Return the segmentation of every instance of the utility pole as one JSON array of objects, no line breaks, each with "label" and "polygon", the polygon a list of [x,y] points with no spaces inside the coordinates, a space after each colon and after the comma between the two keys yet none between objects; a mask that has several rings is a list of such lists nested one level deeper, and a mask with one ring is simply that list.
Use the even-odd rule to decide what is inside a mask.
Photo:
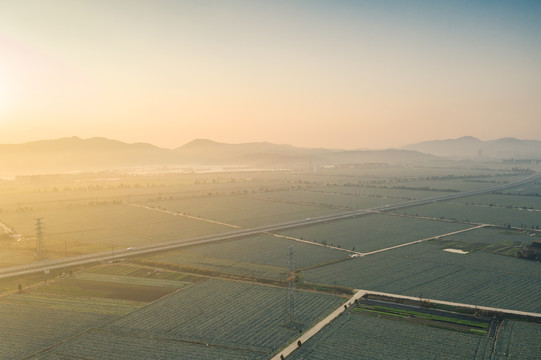
[{"label": "utility pole", "polygon": [[41,220],[44,218],[37,218],[36,221],[36,244],[35,257],[37,260],[41,260],[46,258],[45,248],[43,240],[43,224]]}]

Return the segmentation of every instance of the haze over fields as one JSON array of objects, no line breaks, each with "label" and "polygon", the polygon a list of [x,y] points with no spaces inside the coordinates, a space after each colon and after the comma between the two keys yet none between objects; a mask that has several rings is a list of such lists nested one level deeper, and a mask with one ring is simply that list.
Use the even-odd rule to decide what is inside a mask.
[{"label": "haze over fields", "polygon": [[474,359],[478,360],[537,359],[541,350],[541,1],[525,0],[434,1],[430,0],[0,0],[0,359],[131,360],[168,359],[280,360],[307,359]]},{"label": "haze over fields", "polygon": [[238,168],[283,169],[314,169],[332,166],[344,166],[348,164],[420,164],[432,161],[474,160],[524,162],[541,162],[541,141],[523,140],[508,138],[485,142],[473,137],[464,137],[456,139],[429,141],[405,146],[399,149],[373,150],[353,150],[314,148],[300,148],[289,145],[282,145],[265,142],[260,143],[226,144],[204,139],[195,140],[174,149],[166,149],[145,143],[127,144],[119,141],[102,138],[83,139],[76,137],[51,140],[44,140],[21,144],[0,144],[0,160],[2,164],[0,175],[7,176],[74,171],[91,171],[145,167],[156,168],[165,166],[189,169],[194,166],[234,166]]}]

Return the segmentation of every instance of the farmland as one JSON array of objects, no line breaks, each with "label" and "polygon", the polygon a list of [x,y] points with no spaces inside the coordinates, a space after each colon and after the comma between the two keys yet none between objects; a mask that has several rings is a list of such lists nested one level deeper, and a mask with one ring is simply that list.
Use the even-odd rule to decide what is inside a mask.
[{"label": "farmland", "polygon": [[369,256],[301,272],[302,279],[315,283],[335,283],[342,286],[414,296],[422,296],[428,298],[535,312],[541,311],[541,304],[538,299],[541,295],[541,263],[481,252],[464,255],[455,254],[443,251],[442,247],[432,244],[422,243]]},{"label": "farmland", "polygon": [[[193,352],[212,357],[223,353],[224,357],[239,358],[265,359],[278,348],[296,336],[298,330],[285,327],[281,324],[288,317],[283,312],[282,301],[285,289],[210,279],[199,284],[174,293],[160,300],[120,318],[48,352],[41,353],[39,358],[53,358],[58,355],[94,354],[96,358],[110,358],[142,358],[153,347],[163,343],[163,358],[174,358],[180,354]],[[334,296],[300,292],[297,298],[299,302],[299,311],[296,318],[303,330],[307,328],[332,309],[340,305],[343,300]],[[87,350],[91,343],[97,339],[106,339],[104,348]],[[141,343],[133,343],[134,335],[142,339]]]},{"label": "farmland", "polygon": [[510,359],[519,358],[523,359],[536,358],[541,352],[541,347],[539,340],[541,337],[541,327],[539,324],[513,321],[505,321],[496,345],[496,354],[495,359]]},{"label": "farmland", "polygon": [[[417,216],[429,217],[491,224],[499,226],[508,226],[527,229],[538,229],[541,223],[538,211],[519,207],[496,207],[475,205],[471,203],[467,204],[453,200],[454,201],[443,202],[404,209],[396,212]],[[492,201],[497,203],[499,198],[503,195],[491,195]],[[522,203],[518,202],[517,206]]]},{"label": "farmland", "polygon": [[[166,264],[192,267],[198,269],[206,269],[224,273],[244,276],[276,279],[283,280],[287,275],[289,267],[288,261],[289,247],[293,247],[295,258],[295,267],[300,268],[312,266],[348,258],[348,254],[335,250],[327,249],[285,239],[273,237],[268,235],[259,236],[230,241],[197,246],[182,250],[177,250],[144,257],[156,264],[162,263]],[[259,250],[254,252],[254,247]]]},{"label": "farmland", "polygon": [[11,212],[1,214],[1,220],[23,236],[23,240],[11,246],[12,251],[33,249],[35,242],[35,219],[46,214],[45,224],[48,258],[55,258],[102,251],[110,251],[113,247],[122,248],[132,247],[155,242],[160,242],[223,231],[228,228],[219,225],[185,218],[172,217],[165,214],[123,204],[112,204],[101,206],[72,206],[56,207],[49,209],[27,211],[23,213]]},{"label": "farmland", "polygon": [[235,196],[211,196],[206,198],[192,199],[149,201],[142,204],[161,208],[175,212],[217,221],[243,227],[252,227],[298,219],[318,216],[338,211],[324,207],[299,204],[294,204]]},{"label": "farmland", "polygon": [[18,359],[26,357],[41,349],[62,341],[103,321],[109,317],[103,314],[61,309],[55,309],[31,306],[0,303],[0,316],[2,320],[2,326],[0,326],[0,358],[5,359]]},{"label": "farmland", "polygon": [[429,242],[450,248],[462,250],[468,252],[479,251],[516,257],[521,252],[523,248],[533,240],[539,239],[539,235],[526,230],[516,230],[496,228],[480,228],[464,233],[456,234],[435,239]]},{"label": "farmland", "polygon": [[425,358],[450,359],[490,359],[491,342],[490,338],[448,330],[435,328],[374,316],[352,311],[342,316],[330,326],[326,328],[295,351],[289,359],[328,359],[332,358],[349,359],[402,359]]},{"label": "farmland", "polygon": [[[181,358],[268,359],[345,302],[345,294],[360,289],[541,313],[541,263],[515,258],[516,251],[537,238],[538,198],[524,191],[536,191],[536,184],[526,184],[516,189],[389,211],[373,212],[344,219],[218,241],[118,259],[111,263],[98,263],[1,280],[0,309],[9,321],[0,330],[3,340],[0,358],[70,359]],[[0,183],[0,267],[33,262],[36,243],[35,218],[43,218],[47,260],[99,252],[127,252],[151,244],[214,234],[349,211],[374,208],[504,184],[524,178],[526,174],[509,168],[469,167],[459,168],[448,164],[435,167],[391,167],[360,169],[323,169],[317,172],[266,172],[144,175],[71,175]],[[388,308],[346,312],[292,354],[291,358],[363,358],[432,358],[440,355],[434,344],[441,344],[443,358],[489,358],[493,343],[485,334],[455,331],[463,325],[452,323],[445,329],[431,327],[433,320],[396,321],[411,314],[388,314]],[[524,333],[537,334],[540,326],[505,318],[495,348],[502,354],[529,357],[524,347],[536,349]],[[296,328],[285,326],[288,279],[296,286]],[[56,317],[61,330],[46,335],[40,332]],[[36,329],[19,336],[30,319],[34,319]],[[294,273],[290,273],[289,249],[293,250]],[[465,250],[465,255],[447,252],[446,248]],[[477,222],[500,226],[477,228]],[[21,321],[9,316],[20,311]]]},{"label": "farmland", "polygon": [[347,249],[354,249],[362,252],[366,252],[425,238],[439,235],[467,228],[467,225],[441,221],[434,221],[378,214],[372,214],[351,219],[338,221],[326,224],[322,224],[281,232],[282,234],[324,244],[336,246]]}]

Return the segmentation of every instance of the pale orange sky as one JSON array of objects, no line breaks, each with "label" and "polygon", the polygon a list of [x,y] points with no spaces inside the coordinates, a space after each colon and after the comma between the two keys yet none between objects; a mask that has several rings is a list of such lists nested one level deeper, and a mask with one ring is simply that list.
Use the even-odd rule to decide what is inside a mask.
[{"label": "pale orange sky", "polygon": [[435,2],[431,1],[248,1],[36,0],[0,1],[0,143],[15,143],[68,136],[92,137],[101,136],[128,142],[147,142],[172,149],[199,137],[230,143],[265,141],[312,147],[359,148],[381,148],[401,146],[413,142],[473,135],[485,140],[508,136],[541,140],[541,22],[541,4],[534,1]]}]

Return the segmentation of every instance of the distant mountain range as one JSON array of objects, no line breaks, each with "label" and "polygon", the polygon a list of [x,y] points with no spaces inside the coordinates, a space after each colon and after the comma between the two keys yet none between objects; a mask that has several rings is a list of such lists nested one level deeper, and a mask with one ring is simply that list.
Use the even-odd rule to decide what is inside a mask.
[{"label": "distant mountain range", "polygon": [[255,168],[288,168],[307,169],[311,167],[353,163],[408,163],[423,162],[438,159],[434,156],[410,150],[358,150],[314,149],[275,144],[264,142],[236,144],[227,144],[201,139],[196,140],[174,149],[166,149],[143,143],[128,144],[119,141],[102,138],[83,139],[75,137],[45,140],[19,144],[0,144],[0,175],[7,176],[15,174],[31,174],[72,171],[90,171],[140,167],[217,165],[228,166],[245,166]]},{"label": "distant mountain range", "polygon": [[541,159],[541,141],[533,140],[522,140],[510,137],[488,141],[483,141],[475,137],[467,136],[455,139],[439,140],[427,141],[414,144],[406,145],[402,149],[418,151],[427,154],[431,154],[436,156],[456,158],[473,158],[496,159]]},{"label": "distant mountain range", "polygon": [[388,164],[414,164],[446,160],[443,158],[468,159],[474,158],[493,159],[541,159],[541,141],[523,140],[508,138],[490,141],[483,141],[474,137],[465,137],[454,139],[429,141],[408,145],[399,149],[379,150],[350,150],[311,148],[302,148],[265,142],[234,144],[228,144],[202,139],[195,140],[175,149],[166,149],[145,143],[131,144],[99,137],[87,139],[72,137],[17,144],[0,144],[0,175],[29,174],[76,171],[90,171],[140,167],[177,166],[187,167],[204,165],[241,166],[272,169],[281,168],[310,169],[310,167],[355,164],[383,163]]}]

